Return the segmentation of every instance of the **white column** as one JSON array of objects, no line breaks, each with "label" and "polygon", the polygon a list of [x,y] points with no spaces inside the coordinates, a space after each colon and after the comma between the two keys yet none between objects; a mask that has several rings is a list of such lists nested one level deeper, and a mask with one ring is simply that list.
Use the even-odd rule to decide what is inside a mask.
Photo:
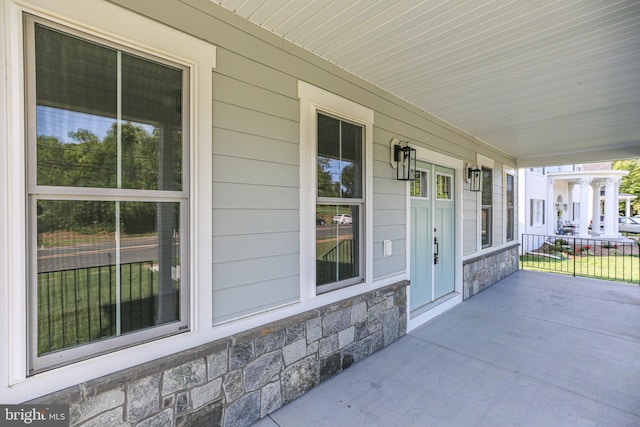
[{"label": "white column", "polygon": [[554,190],[555,180],[550,178],[548,180],[546,207],[545,217],[547,228],[547,234],[552,235],[556,234],[557,220],[555,209],[555,197]]},{"label": "white column", "polygon": [[619,178],[615,178],[614,181],[614,233],[616,236],[620,236],[619,227],[619,188],[621,181]]},{"label": "white column", "polygon": [[631,206],[630,204],[631,200],[630,198],[626,198],[625,203],[625,216],[630,217],[631,215]]},{"label": "white column", "polygon": [[[574,205],[574,195],[575,183],[570,182],[568,185],[567,211],[566,216],[567,214],[567,219],[569,223],[574,225],[576,224],[575,217],[573,209]],[[574,227],[574,233],[572,234],[575,234],[575,229]]]},{"label": "white column", "polygon": [[617,237],[617,211],[615,189],[616,187],[615,180],[610,178],[606,180],[605,185],[604,217],[604,232],[602,237]]},{"label": "white column", "polygon": [[591,178],[582,178],[579,180],[580,194],[580,217],[578,237],[589,237],[588,228],[588,214],[589,210],[588,203],[589,191],[591,182]]},{"label": "white column", "polygon": [[601,216],[600,209],[600,202],[601,182],[596,182],[592,184],[593,201],[592,199],[592,234],[596,236],[600,234],[601,223],[600,216]]}]

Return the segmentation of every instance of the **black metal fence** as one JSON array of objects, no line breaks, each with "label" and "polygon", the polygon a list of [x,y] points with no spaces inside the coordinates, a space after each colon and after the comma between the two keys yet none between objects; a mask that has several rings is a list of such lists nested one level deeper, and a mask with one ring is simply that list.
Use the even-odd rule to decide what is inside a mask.
[{"label": "black metal fence", "polygon": [[[41,354],[116,335],[117,282],[116,277],[116,266],[112,265],[99,266],[38,273],[38,353]],[[155,324],[158,289],[158,264],[151,261],[143,261],[120,265],[119,291],[120,295],[120,334],[149,327]]]},{"label": "black metal fence", "polygon": [[523,234],[521,242],[521,269],[544,271],[630,283],[640,285],[640,241],[623,241],[594,239],[565,236],[555,236]]}]

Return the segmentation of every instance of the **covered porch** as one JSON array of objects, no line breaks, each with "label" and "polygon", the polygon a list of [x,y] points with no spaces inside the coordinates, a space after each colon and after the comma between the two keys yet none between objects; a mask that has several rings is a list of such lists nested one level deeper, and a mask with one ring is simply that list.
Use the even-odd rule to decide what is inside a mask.
[{"label": "covered porch", "polygon": [[259,426],[404,425],[522,425],[526,426],[609,425],[640,425],[640,287],[604,281],[527,271],[518,271],[480,294],[411,332],[390,346],[374,354],[258,422]]}]

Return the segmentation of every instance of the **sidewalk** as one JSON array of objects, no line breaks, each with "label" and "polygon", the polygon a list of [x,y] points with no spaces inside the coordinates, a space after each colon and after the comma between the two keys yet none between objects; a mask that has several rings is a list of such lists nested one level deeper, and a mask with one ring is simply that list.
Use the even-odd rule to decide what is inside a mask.
[{"label": "sidewalk", "polygon": [[602,281],[527,271],[518,272],[398,340],[397,342],[360,362],[255,424],[260,427],[339,426],[540,426],[603,425],[607,426],[640,425],[640,287]]}]

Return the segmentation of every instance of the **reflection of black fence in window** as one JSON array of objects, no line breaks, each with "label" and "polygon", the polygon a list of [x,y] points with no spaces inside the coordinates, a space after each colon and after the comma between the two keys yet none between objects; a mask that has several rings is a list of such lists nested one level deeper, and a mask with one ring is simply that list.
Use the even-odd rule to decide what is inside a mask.
[{"label": "reflection of black fence in window", "polygon": [[322,256],[322,261],[318,261],[317,266],[317,284],[321,284],[339,281],[349,278],[355,277],[359,274],[358,269],[355,240],[353,239],[346,239],[340,241],[337,245],[328,252]]},{"label": "reflection of black fence in window", "polygon": [[[105,265],[101,266],[38,273],[38,354],[44,354],[116,335],[116,265]],[[158,264],[151,261],[120,264],[120,326],[122,334],[158,325],[157,315],[159,302]],[[175,300],[175,320],[179,315],[179,296],[175,285],[173,295],[162,297],[163,301],[168,298]]]},{"label": "reflection of black fence in window", "polygon": [[560,238],[552,236],[541,235],[523,234],[521,244],[522,252],[520,258],[522,269],[545,271],[570,275],[631,283],[640,285],[640,244],[636,242],[610,241],[584,238],[564,237]]}]

